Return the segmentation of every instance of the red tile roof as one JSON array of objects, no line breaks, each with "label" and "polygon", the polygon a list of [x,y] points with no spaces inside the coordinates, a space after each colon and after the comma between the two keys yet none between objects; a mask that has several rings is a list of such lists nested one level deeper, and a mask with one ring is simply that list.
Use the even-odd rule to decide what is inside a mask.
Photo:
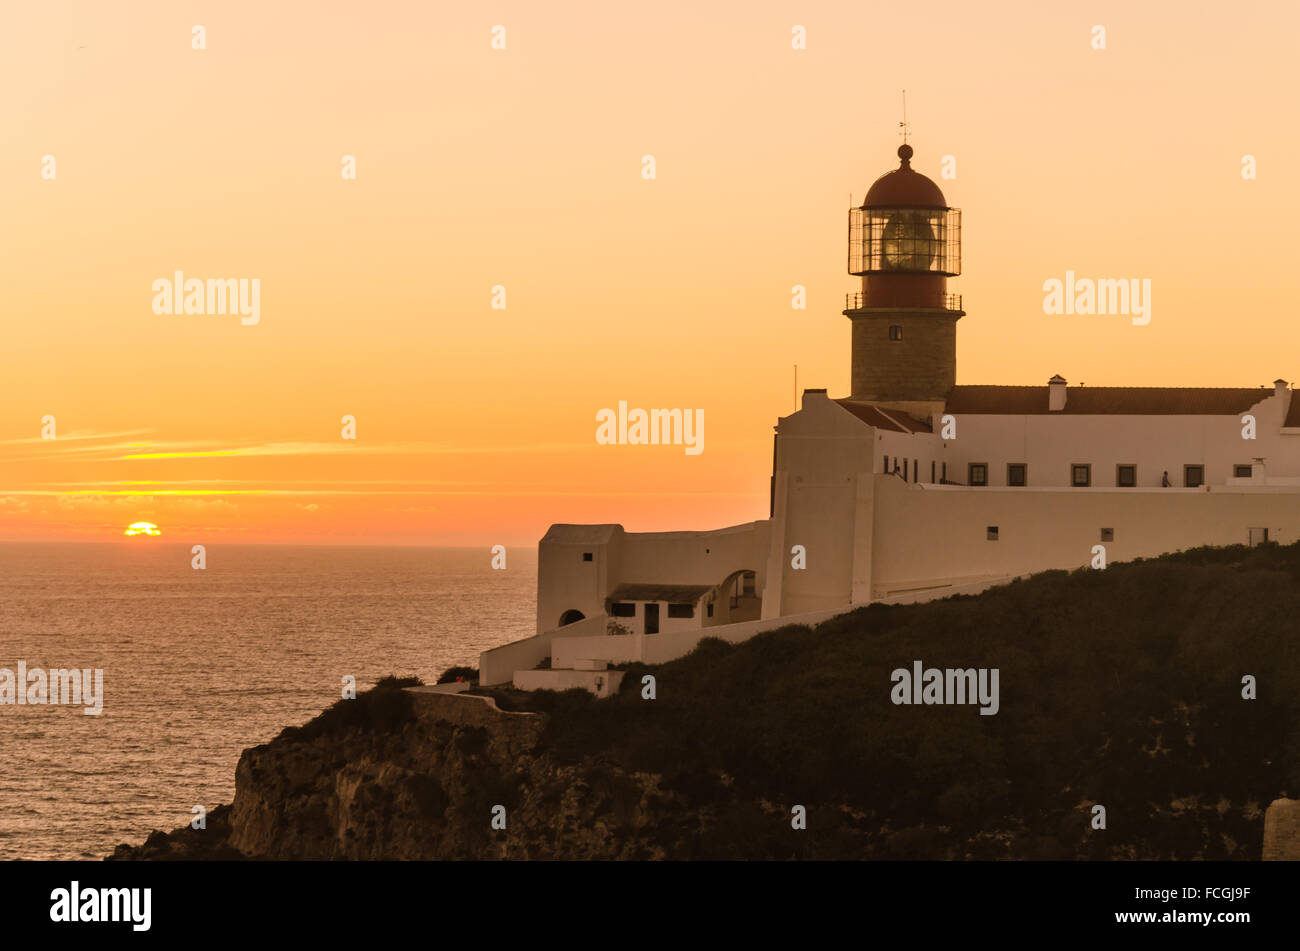
[{"label": "red tile roof", "polygon": [[1300,427],[1300,399],[1297,399],[1295,393],[1293,393],[1291,399],[1287,416],[1283,424],[1284,427]]},{"label": "red tile roof", "polygon": [[834,401],[868,425],[889,431],[908,433],[919,432],[932,433],[930,425],[902,412],[891,409],[883,409],[871,403],[846,399],[839,399]]},{"label": "red tile roof", "polygon": [[[1067,387],[1065,408],[1056,412],[1066,415],[1236,415],[1274,394],[1271,388],[1126,387],[1080,387]],[[953,389],[946,404],[946,412],[957,414],[1021,415],[1049,414],[1048,386],[957,385]]]}]

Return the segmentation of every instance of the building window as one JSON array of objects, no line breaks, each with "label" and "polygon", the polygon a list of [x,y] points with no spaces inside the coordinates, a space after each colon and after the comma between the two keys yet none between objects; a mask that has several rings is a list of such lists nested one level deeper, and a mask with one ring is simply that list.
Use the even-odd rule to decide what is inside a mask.
[{"label": "building window", "polygon": [[902,475],[903,481],[908,482],[908,460],[904,459],[903,462],[903,466]]},{"label": "building window", "polygon": [[1185,487],[1200,487],[1204,482],[1204,469],[1203,465],[1185,465],[1184,470],[1184,481]]},{"label": "building window", "polygon": [[706,611],[707,617],[712,618],[714,615],[714,604],[711,602],[709,602],[706,607]]},{"label": "building window", "polygon": [[612,617],[636,617],[636,607],[635,602],[612,602],[610,613]]},{"label": "building window", "polygon": [[935,463],[933,460],[931,463],[930,481],[931,485],[935,483]]},{"label": "building window", "polygon": [[1253,475],[1253,466],[1249,464],[1244,465],[1234,465],[1234,477],[1239,478],[1251,478]]},{"label": "building window", "polygon": [[1091,468],[1090,464],[1073,464],[1071,467],[1071,484],[1075,487],[1088,487],[1091,483]]},{"label": "building window", "polygon": [[884,455],[883,471],[888,475],[890,471],[889,460],[889,455]]},{"label": "building window", "polygon": [[987,534],[987,540],[996,541],[999,539],[999,526],[988,526],[986,530]]},{"label": "building window", "polygon": [[593,552],[583,552],[583,562],[593,562]]},{"label": "building window", "polygon": [[943,462],[941,468],[941,482],[946,482],[946,462]]},{"label": "building window", "polygon": [[982,486],[987,485],[987,476],[988,468],[986,463],[971,463],[969,466],[968,481],[971,486]]},{"label": "building window", "polygon": [[667,616],[670,618],[694,618],[694,605],[690,603],[668,603]]},{"label": "building window", "polygon": [[889,328],[889,339],[892,341],[901,341],[903,338],[903,333],[901,325],[891,325]]},{"label": "building window", "polygon": [[1023,486],[1027,485],[1027,465],[1023,463],[1008,464],[1007,469],[1007,486]]},{"label": "building window", "polygon": [[1116,470],[1116,486],[1121,487],[1136,487],[1137,483],[1136,478],[1136,464],[1119,464]]},{"label": "building window", "polygon": [[1113,542],[1114,538],[1114,532],[1113,528],[1101,528],[1100,533],[1100,540],[1103,542]]}]

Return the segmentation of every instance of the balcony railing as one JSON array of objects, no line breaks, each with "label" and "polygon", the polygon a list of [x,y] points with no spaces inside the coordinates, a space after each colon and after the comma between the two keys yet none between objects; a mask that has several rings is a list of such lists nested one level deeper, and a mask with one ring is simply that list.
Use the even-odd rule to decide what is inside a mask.
[{"label": "balcony railing", "polygon": [[[905,305],[909,306],[932,307],[952,311],[962,311],[962,296],[958,294],[949,294],[945,293],[921,299],[919,303]],[[846,310],[857,310],[870,307],[891,307],[900,306],[893,300],[877,302],[861,292],[846,294]]]}]

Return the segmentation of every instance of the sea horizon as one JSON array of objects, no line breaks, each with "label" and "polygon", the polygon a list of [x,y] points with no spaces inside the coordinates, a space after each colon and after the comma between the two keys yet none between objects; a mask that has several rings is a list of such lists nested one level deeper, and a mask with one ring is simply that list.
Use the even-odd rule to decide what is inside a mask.
[{"label": "sea horizon", "polygon": [[145,544],[0,542],[0,668],[103,670],[103,713],[87,716],[79,706],[0,704],[0,757],[8,765],[0,781],[0,859],[84,859],[105,857],[119,843],[140,841],[154,829],[170,830],[189,823],[196,804],[210,810],[233,799],[235,767],[242,752],[313,718],[342,697],[346,675],[363,691],[386,675],[417,676],[427,683],[452,666],[477,666],[479,652],[533,634],[537,552],[509,548],[506,570],[493,569],[490,550],[465,547],[226,544],[209,546],[203,570],[192,568],[189,544],[150,539]]}]

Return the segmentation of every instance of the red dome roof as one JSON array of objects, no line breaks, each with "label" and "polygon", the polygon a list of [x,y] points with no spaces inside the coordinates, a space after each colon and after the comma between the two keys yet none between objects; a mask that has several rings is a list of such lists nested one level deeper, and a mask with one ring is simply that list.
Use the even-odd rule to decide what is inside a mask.
[{"label": "red dome roof", "polygon": [[913,207],[943,209],[948,206],[940,188],[927,177],[910,168],[910,159],[914,151],[905,144],[899,147],[900,167],[883,175],[872,184],[861,207]]}]

